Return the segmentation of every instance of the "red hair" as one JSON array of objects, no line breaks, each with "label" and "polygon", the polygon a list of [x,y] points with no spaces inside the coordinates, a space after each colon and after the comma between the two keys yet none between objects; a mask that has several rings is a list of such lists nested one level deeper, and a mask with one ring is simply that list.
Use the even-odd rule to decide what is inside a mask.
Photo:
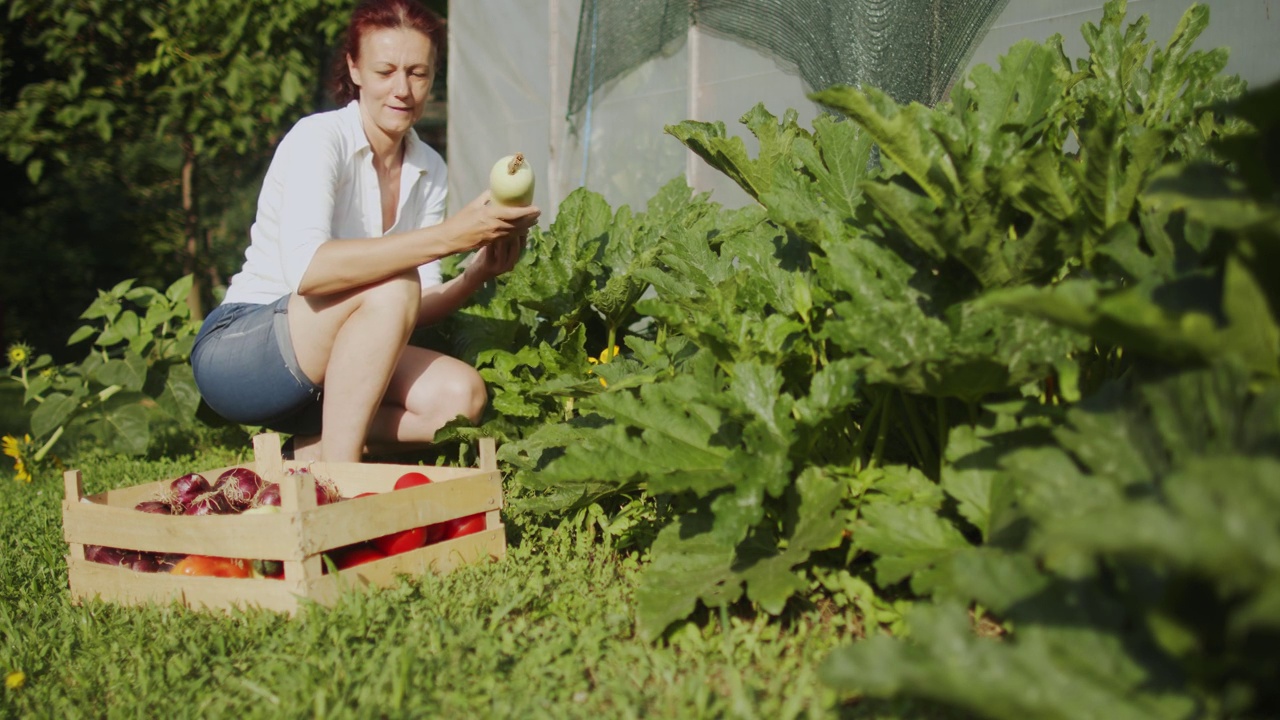
[{"label": "red hair", "polygon": [[418,31],[428,38],[432,49],[431,66],[433,74],[443,60],[447,36],[444,19],[417,0],[362,0],[352,13],[340,52],[335,55],[331,78],[331,93],[338,105],[345,105],[359,96],[359,89],[351,79],[347,64],[347,56],[358,62],[361,42],[364,36],[373,30],[406,28]]}]

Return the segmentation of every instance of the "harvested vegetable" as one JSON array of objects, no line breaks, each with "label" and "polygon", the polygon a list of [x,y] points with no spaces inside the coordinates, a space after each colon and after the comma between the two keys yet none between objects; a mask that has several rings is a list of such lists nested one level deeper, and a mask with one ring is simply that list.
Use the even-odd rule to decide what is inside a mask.
[{"label": "harvested vegetable", "polygon": [[248,508],[253,500],[261,490],[264,484],[262,479],[255,471],[242,467],[236,467],[227,470],[220,475],[213,485],[214,490],[221,492],[227,499],[232,511],[240,511]]},{"label": "harvested vegetable", "polygon": [[500,205],[518,207],[528,206],[532,203],[535,183],[532,169],[522,152],[502,157],[492,168],[490,175],[490,191],[492,200]]},{"label": "harvested vegetable", "polygon": [[[412,528],[375,538],[371,542],[380,551],[386,555],[398,554],[422,547],[427,544],[429,531],[427,526],[416,528]],[[423,473],[414,471],[403,474],[394,485],[394,490],[399,490],[431,483],[431,479]],[[366,493],[356,497],[373,494]]]},{"label": "harvested vegetable", "polygon": [[166,515],[175,514],[173,505],[163,501],[156,500],[154,501],[143,501],[138,503],[134,508],[139,511],[154,514],[164,514]]},{"label": "harvested vegetable", "polygon": [[212,489],[207,480],[201,475],[197,473],[188,473],[172,481],[170,485],[170,491],[172,498],[172,502],[185,511],[186,506],[198,497]]},{"label": "harvested vegetable", "polygon": [[249,578],[252,574],[251,564],[245,560],[201,555],[190,555],[177,563],[169,573],[177,575],[217,577],[224,578]]}]

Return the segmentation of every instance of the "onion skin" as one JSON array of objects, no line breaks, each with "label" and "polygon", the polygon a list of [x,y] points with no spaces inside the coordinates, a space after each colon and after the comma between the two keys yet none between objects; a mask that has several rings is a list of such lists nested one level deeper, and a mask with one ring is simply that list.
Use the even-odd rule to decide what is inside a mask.
[{"label": "onion skin", "polygon": [[192,516],[227,514],[232,512],[231,504],[224,494],[216,490],[212,490],[195,499],[187,506],[184,514]]},{"label": "onion skin", "polygon": [[490,175],[490,196],[492,201],[500,205],[512,207],[525,207],[530,205],[533,199],[535,183],[534,173],[523,153],[516,153],[502,158],[492,167]]},{"label": "onion skin", "polygon": [[280,488],[278,483],[269,483],[264,485],[258,496],[254,499],[253,506],[257,507],[268,506],[279,507],[281,503]]},{"label": "onion skin", "polygon": [[166,558],[156,553],[134,551],[124,549],[93,545],[85,545],[85,559],[91,562],[126,568],[138,572],[158,572],[165,567]]},{"label": "onion skin", "polygon": [[227,498],[232,511],[239,512],[251,506],[253,500],[263,488],[263,479],[255,472],[245,467],[235,467],[223,472],[214,484],[213,489],[219,492]]},{"label": "onion skin", "polygon": [[136,510],[147,513],[168,515],[175,514],[172,505],[163,501],[157,500],[152,501],[143,501],[138,503],[135,507]]},{"label": "onion skin", "polygon": [[189,473],[171,481],[170,488],[174,503],[185,511],[186,506],[200,495],[209,491],[211,487],[207,480],[201,475],[197,473]]}]

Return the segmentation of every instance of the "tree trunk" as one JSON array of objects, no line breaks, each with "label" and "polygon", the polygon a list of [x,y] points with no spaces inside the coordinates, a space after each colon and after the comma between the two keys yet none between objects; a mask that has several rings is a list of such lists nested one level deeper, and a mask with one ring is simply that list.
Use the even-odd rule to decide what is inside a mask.
[{"label": "tree trunk", "polygon": [[183,273],[193,275],[193,282],[187,301],[193,319],[198,320],[204,318],[204,305],[203,301],[207,279],[200,269],[204,255],[202,237],[199,226],[199,215],[197,203],[196,172],[197,158],[189,138],[183,143],[184,158],[182,169],[182,201],[185,249],[183,260]]}]

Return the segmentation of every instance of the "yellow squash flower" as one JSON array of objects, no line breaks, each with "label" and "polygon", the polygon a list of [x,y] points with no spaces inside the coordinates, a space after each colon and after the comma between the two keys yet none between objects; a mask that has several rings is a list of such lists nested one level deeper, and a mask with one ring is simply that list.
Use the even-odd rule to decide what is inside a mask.
[{"label": "yellow squash flower", "polygon": [[[611,348],[607,347],[602,350],[598,358],[594,357],[588,357],[589,364],[599,364],[608,363],[620,354],[620,348],[617,344]],[[607,383],[602,377],[599,380],[602,386],[607,387]],[[593,374],[593,370],[589,369],[589,374]]]}]

